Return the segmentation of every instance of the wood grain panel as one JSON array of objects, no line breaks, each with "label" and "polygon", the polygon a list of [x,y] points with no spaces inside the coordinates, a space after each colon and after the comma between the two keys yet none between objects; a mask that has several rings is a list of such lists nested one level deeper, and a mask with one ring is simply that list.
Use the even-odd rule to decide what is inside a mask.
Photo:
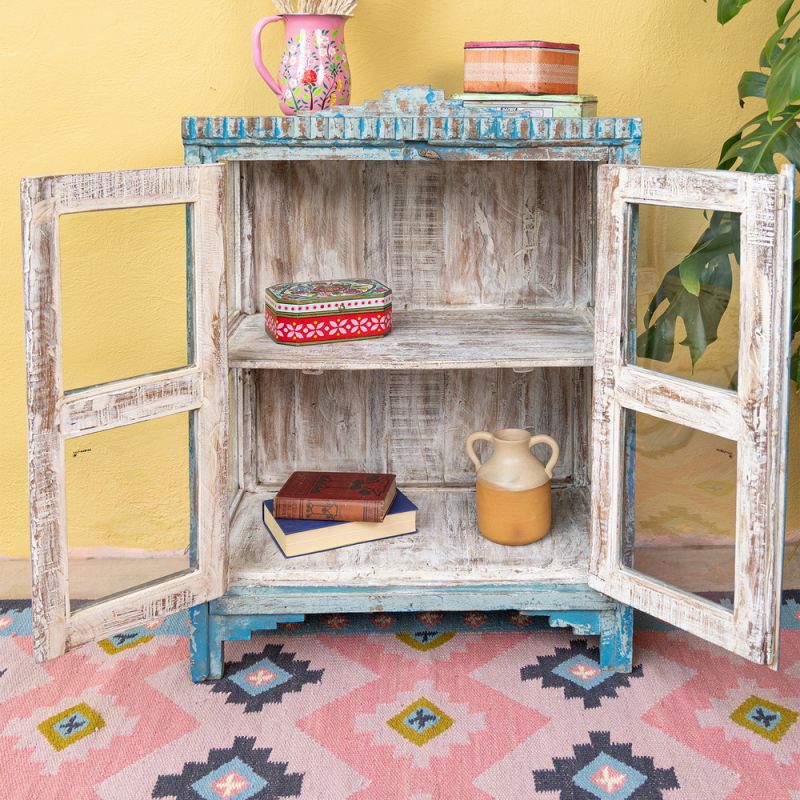
[{"label": "wood grain panel", "polygon": [[427,484],[443,483],[444,478],[444,456],[446,430],[443,416],[446,387],[446,374],[438,371],[408,372],[393,372],[387,373],[387,431],[389,435],[388,454],[388,470],[402,477],[403,482]]},{"label": "wood grain panel", "polygon": [[254,298],[257,308],[263,309],[265,288],[278,282],[361,276],[364,268],[364,164],[356,163],[307,162],[265,162],[249,166],[249,179],[254,185],[247,195],[254,202],[252,243],[255,284]]},{"label": "wood grain panel", "polygon": [[254,269],[253,292],[242,291],[244,313],[250,310],[245,298],[254,296],[257,309],[262,309],[264,288],[278,281],[365,275],[384,281],[393,289],[395,310],[447,307],[584,307],[591,302],[594,167],[560,160],[525,163],[432,160],[428,163],[315,161],[257,162],[241,166],[245,184],[240,215],[245,232],[241,260],[244,280],[250,268]]},{"label": "wood grain panel", "polygon": [[[280,484],[296,469],[340,469],[394,471],[400,484],[473,486],[476,474],[463,449],[469,433],[516,426],[555,437],[563,451],[553,475],[558,483],[571,482],[576,472],[576,447],[585,452],[587,431],[585,424],[579,430],[572,409],[576,383],[586,379],[585,370],[545,369],[518,375],[508,370],[402,371],[346,373],[334,372],[310,375],[284,370],[263,370],[254,372],[257,388],[257,424],[258,482],[267,485]],[[545,447],[536,453],[545,462],[550,455]]]},{"label": "wood grain panel", "polygon": [[366,220],[365,268],[368,274],[386,282],[393,289],[393,304],[396,309],[419,308],[435,304],[440,296],[443,281],[445,221],[443,170],[441,165],[388,162],[366,165],[366,195],[370,203],[365,212]]},{"label": "wood grain panel", "polygon": [[527,277],[527,291],[516,298],[519,304],[543,306],[570,306],[573,301],[573,242],[574,238],[573,177],[573,165],[554,162],[543,162],[524,166],[525,180],[523,202],[524,226],[521,273]]},{"label": "wood grain panel", "polygon": [[531,299],[531,273],[520,268],[523,228],[522,199],[527,170],[514,164],[470,163],[443,164],[439,170],[444,186],[443,198],[445,215],[443,260],[441,264],[441,279],[429,302],[433,305],[452,305],[523,306]]}]

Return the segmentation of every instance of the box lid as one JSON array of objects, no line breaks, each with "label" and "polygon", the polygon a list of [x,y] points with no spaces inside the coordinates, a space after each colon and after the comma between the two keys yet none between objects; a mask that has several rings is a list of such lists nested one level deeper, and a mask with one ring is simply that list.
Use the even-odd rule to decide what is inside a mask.
[{"label": "box lid", "polygon": [[482,49],[515,48],[552,49],[579,52],[580,45],[572,43],[558,43],[535,40],[528,40],[526,41],[480,41],[466,42],[464,46],[467,49]]},{"label": "box lid", "polygon": [[345,278],[341,279],[295,282],[277,284],[266,289],[266,299],[268,306],[282,310],[298,310],[313,306],[323,310],[333,306],[340,307],[342,303],[348,308],[357,308],[382,307],[391,301],[391,289],[376,280],[367,278]]}]

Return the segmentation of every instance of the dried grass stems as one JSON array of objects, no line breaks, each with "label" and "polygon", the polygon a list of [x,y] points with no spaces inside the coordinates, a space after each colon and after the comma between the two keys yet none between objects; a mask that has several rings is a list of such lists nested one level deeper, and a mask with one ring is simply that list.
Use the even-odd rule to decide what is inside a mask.
[{"label": "dried grass stems", "polygon": [[275,4],[279,14],[315,14],[338,15],[352,15],[357,5],[357,0],[275,0]]}]

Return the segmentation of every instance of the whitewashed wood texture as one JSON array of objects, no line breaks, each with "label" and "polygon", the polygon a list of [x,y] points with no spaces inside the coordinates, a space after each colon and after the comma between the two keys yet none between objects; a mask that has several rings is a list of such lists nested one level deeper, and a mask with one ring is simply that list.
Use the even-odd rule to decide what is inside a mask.
[{"label": "whitewashed wood texture", "polygon": [[[292,471],[302,469],[336,470],[341,469],[388,471],[397,474],[399,485],[475,487],[475,471],[464,449],[467,436],[477,430],[519,427],[553,436],[561,444],[562,454],[553,474],[557,483],[586,485],[585,464],[581,463],[587,444],[586,419],[578,421],[575,407],[585,410],[589,369],[569,370],[554,368],[516,374],[509,370],[440,370],[345,372],[328,370],[317,376],[285,370],[256,370],[254,399],[258,485],[280,485]],[[537,456],[545,461],[550,452],[542,447]]]},{"label": "whitewashed wood texture", "polygon": [[[794,190],[793,171],[789,166],[778,176],[691,170],[607,166],[599,168],[598,268],[595,349],[595,387],[593,411],[592,538],[589,585],[614,598],[754,661],[777,668],[785,497],[785,471],[788,422],[791,291],[791,239]],[[632,203],[724,210],[741,213],[740,310],[738,392],[727,391],[641,369],[629,363],[626,351],[629,278],[628,214]],[[623,566],[620,556],[623,543],[624,427],[628,409],[729,438],[738,445],[735,596],[733,611]]]},{"label": "whitewashed wood texture", "polygon": [[[29,434],[31,551],[33,570],[33,636],[36,659],[51,659],[71,648],[219,596],[227,588],[227,510],[226,495],[227,413],[227,360],[224,224],[224,166],[185,167],[24,179],[21,187]],[[178,203],[190,204],[192,215],[193,306],[189,315],[193,332],[194,358],[190,367],[108,383],[63,394],[58,220],[61,214]],[[64,441],[69,438],[186,411],[193,412],[192,460],[194,467],[196,566],[191,570],[70,612],[65,496]]]},{"label": "whitewashed wood texture", "polygon": [[230,366],[244,368],[324,370],[356,370],[495,368],[574,367],[591,366],[593,359],[593,322],[589,312],[572,309],[486,309],[426,311],[394,311],[392,333],[385,338],[301,346],[276,344],[265,334],[263,313],[241,317],[229,340]]},{"label": "whitewashed wood texture", "polygon": [[476,529],[474,490],[461,488],[404,488],[419,508],[417,534],[290,559],[284,558],[263,525],[261,506],[268,493],[245,494],[232,521],[230,534],[231,586],[278,586],[285,585],[334,587],[357,586],[473,586],[477,584],[531,584],[586,585],[589,542],[589,501],[587,488],[564,487],[553,492],[553,532],[538,542],[524,547],[505,547],[485,540]]},{"label": "whitewashed wood texture", "polygon": [[[554,436],[563,448],[556,474],[558,482],[587,484],[589,366],[593,359],[594,199],[595,163],[525,163],[257,162],[241,163],[241,314],[233,323],[229,349],[230,364],[243,374],[242,485],[252,492],[256,486],[282,482],[294,468],[396,470],[401,481],[454,486],[474,486],[474,473],[462,447],[472,430],[519,426]],[[308,347],[276,345],[264,334],[263,290],[275,282],[361,274],[384,280],[394,291],[395,330],[385,339]]]},{"label": "whitewashed wood texture", "polygon": [[392,288],[395,311],[457,307],[488,308],[585,308],[592,304],[593,260],[592,198],[596,165],[568,162],[515,163],[487,162],[408,163],[404,162],[262,162],[243,163],[243,221],[249,228],[242,241],[243,281],[251,280],[255,309],[243,304],[243,313],[263,312],[264,290],[275,282],[366,275],[382,281]]}]

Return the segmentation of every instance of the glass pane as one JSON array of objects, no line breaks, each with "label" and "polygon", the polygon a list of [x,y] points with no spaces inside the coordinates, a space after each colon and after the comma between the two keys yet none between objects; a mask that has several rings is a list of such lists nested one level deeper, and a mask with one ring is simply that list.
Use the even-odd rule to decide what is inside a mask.
[{"label": "glass pane", "polygon": [[100,598],[144,584],[189,568],[190,475],[189,470],[189,412],[66,440],[65,447],[70,598],[74,608],[82,601]]},{"label": "glass pane", "polygon": [[[627,411],[627,429],[634,442],[633,458],[625,461],[625,508],[629,508],[633,532],[632,565],[640,572],[694,593],[728,593],[726,602],[733,598],[737,483],[737,448],[735,442],[637,412]],[[633,460],[633,481],[629,480]]]},{"label": "glass pane", "polygon": [[186,204],[63,215],[59,219],[64,369],[64,389],[69,390],[187,365],[186,234]]},{"label": "glass pane", "polygon": [[[739,277],[738,264],[739,242],[739,214],[650,205],[638,205],[631,208],[632,224],[638,219],[638,231],[632,229],[637,286],[631,309],[636,335],[638,353],[630,352],[629,361],[646,368],[721,388],[735,387],[739,347]],[[701,346],[704,340],[709,344],[703,353]],[[684,272],[678,268],[683,262]]]}]

